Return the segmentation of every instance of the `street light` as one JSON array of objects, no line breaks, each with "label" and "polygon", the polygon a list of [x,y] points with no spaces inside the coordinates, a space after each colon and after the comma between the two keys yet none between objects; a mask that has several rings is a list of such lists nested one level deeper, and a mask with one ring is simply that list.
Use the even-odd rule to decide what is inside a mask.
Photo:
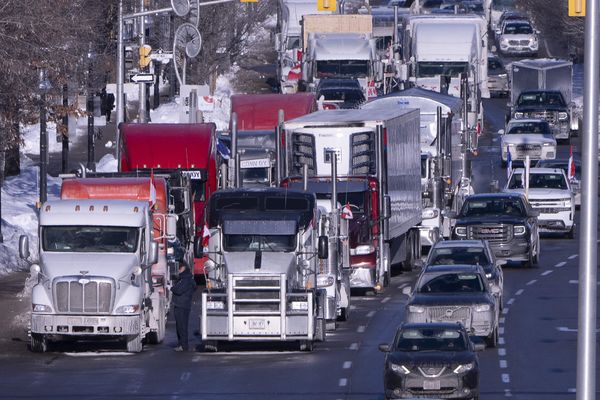
[{"label": "street light", "polygon": [[46,93],[50,90],[52,86],[47,78],[47,74],[45,69],[40,69],[39,74],[40,107],[40,166],[39,189],[40,192],[39,197],[40,207],[47,199],[47,175],[48,153],[48,140],[46,126]]},{"label": "street light", "polygon": [[95,54],[92,49],[92,45],[90,42],[89,50],[87,55],[88,65],[87,88],[87,93],[86,110],[88,114],[87,128],[88,138],[88,151],[87,164],[86,168],[89,170],[95,171],[94,138],[94,104],[93,81],[92,77],[93,65],[93,59],[95,58]]}]

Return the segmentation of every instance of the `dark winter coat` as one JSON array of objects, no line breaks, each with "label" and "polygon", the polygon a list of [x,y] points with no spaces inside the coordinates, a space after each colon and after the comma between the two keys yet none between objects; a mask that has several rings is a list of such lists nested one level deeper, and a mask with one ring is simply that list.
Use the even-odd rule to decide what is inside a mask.
[{"label": "dark winter coat", "polygon": [[184,272],[180,273],[177,281],[171,289],[172,295],[173,293],[172,301],[175,307],[190,309],[192,304],[192,299],[196,286],[193,276],[190,270],[186,269]]}]

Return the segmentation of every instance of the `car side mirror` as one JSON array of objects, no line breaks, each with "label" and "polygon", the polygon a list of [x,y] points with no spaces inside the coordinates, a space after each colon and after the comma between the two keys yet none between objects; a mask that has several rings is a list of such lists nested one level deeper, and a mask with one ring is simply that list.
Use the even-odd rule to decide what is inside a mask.
[{"label": "car side mirror", "polygon": [[384,353],[389,353],[390,351],[390,345],[388,344],[379,344],[378,348],[380,349],[378,350]]},{"label": "car side mirror", "polygon": [[499,131],[498,129],[498,133],[499,135],[503,135],[505,134],[505,130],[504,129],[500,129]]},{"label": "car side mirror", "polygon": [[403,294],[409,296],[412,294],[412,288],[409,286],[407,286],[403,288],[402,291]]},{"label": "car side mirror", "polygon": [[19,238],[19,254],[21,259],[28,259],[30,255],[29,243],[28,236],[26,235],[21,235]]},{"label": "car side mirror", "polygon": [[500,29],[496,29],[495,33],[496,35],[500,35],[501,34],[501,30]]},{"label": "car side mirror", "polygon": [[509,262],[506,260],[496,260],[495,262],[495,266],[499,266],[498,267],[506,265]]},{"label": "car side mirror", "polygon": [[318,239],[318,258],[321,259],[327,259],[328,257],[329,243],[329,238],[326,236],[319,236]]},{"label": "car side mirror", "polygon": [[151,265],[156,264],[158,261],[159,246],[157,242],[153,241],[150,242],[150,247],[148,255],[148,264]]}]

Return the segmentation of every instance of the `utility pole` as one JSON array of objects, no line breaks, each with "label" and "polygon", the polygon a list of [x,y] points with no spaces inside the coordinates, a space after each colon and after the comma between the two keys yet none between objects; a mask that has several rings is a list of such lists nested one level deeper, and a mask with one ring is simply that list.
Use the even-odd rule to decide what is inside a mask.
[{"label": "utility pole", "polygon": [[65,109],[65,114],[62,121],[65,131],[61,137],[62,141],[62,164],[61,169],[62,173],[68,173],[68,160],[69,146],[68,123],[69,119],[66,111],[68,107],[68,84],[65,83],[63,86],[63,106]]},{"label": "utility pole", "polygon": [[39,199],[40,207],[47,199],[47,186],[48,142],[46,124],[46,93],[49,88],[50,90],[50,84],[47,79],[45,70],[40,68],[39,75],[40,105],[40,160],[39,183]]},{"label": "utility pole", "polygon": [[94,97],[92,81],[93,64],[92,63],[93,55],[90,43],[90,49],[88,53],[88,65],[87,88],[87,95],[86,110],[88,114],[87,129],[88,136],[87,169],[95,171],[94,138]]},{"label": "utility pole", "polygon": [[115,137],[116,145],[115,156],[117,160],[118,170],[121,171],[120,142],[120,126],[124,121],[124,112],[126,106],[124,102],[124,55],[123,32],[123,0],[119,0],[118,7],[118,24],[117,63],[116,101],[116,132]]},{"label": "utility pole", "polygon": [[[139,97],[138,120],[139,123],[147,123],[147,109],[146,104],[147,88],[146,83],[140,81],[139,86]],[[142,49],[145,44],[145,16],[142,15],[139,19],[139,48]],[[140,13],[143,13],[145,10],[144,6],[145,0],[140,0]]]}]

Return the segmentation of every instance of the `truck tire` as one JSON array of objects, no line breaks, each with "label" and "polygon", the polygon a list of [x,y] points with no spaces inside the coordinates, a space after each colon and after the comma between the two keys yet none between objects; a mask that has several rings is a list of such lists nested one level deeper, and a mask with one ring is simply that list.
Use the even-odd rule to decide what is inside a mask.
[{"label": "truck tire", "polygon": [[341,310],[340,315],[337,320],[340,321],[348,321],[350,312],[348,307],[342,307]]},{"label": "truck tire", "polygon": [[44,335],[40,334],[32,333],[31,335],[30,346],[30,350],[35,353],[43,353],[48,351],[48,343],[47,339]]},{"label": "truck tire", "polygon": [[313,351],[313,341],[307,340],[303,340],[299,342],[299,347],[300,351],[311,352]]},{"label": "truck tire", "polygon": [[166,323],[165,308],[163,304],[163,299],[161,299],[159,308],[158,310],[159,314],[159,318],[157,322],[157,331],[149,332],[148,335],[148,342],[151,344],[159,344],[163,342],[165,335]]},{"label": "truck tire", "polygon": [[139,335],[129,336],[127,338],[127,352],[132,353],[138,353],[142,351],[143,347],[142,338],[141,334],[137,334]]},{"label": "truck tire", "polygon": [[492,348],[496,348],[498,344],[498,339],[499,335],[498,332],[498,328],[496,327],[489,336],[485,338],[485,342],[487,347]]},{"label": "truck tire", "polygon": [[203,351],[208,352],[218,353],[218,341],[208,340],[203,342]]}]

